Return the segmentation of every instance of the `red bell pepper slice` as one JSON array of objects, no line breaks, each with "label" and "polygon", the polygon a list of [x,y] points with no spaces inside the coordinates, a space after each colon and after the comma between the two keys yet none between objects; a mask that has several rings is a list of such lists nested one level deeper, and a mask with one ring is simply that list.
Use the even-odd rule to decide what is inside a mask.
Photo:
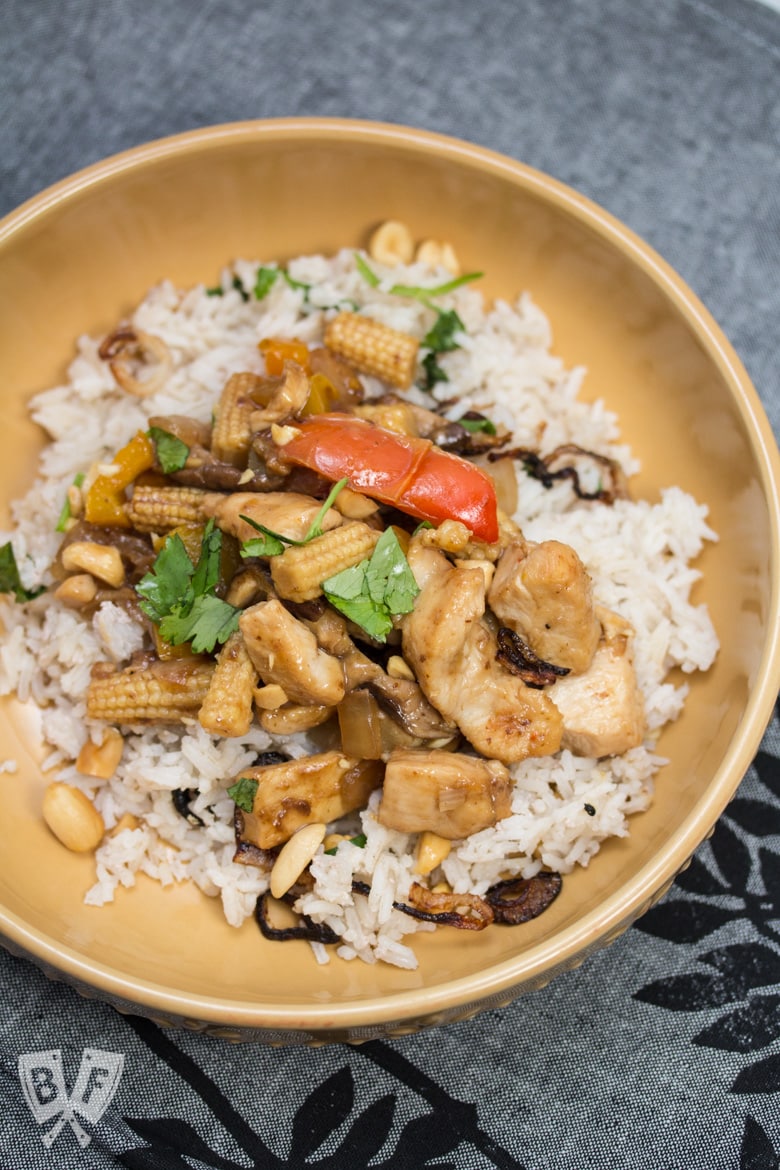
[{"label": "red bell pepper slice", "polygon": [[482,470],[461,457],[442,451],[427,439],[395,433],[350,415],[332,413],[314,416],[295,424],[298,433],[284,447],[285,456],[335,482],[346,476],[352,489],[396,508],[418,519],[438,524],[447,519],[463,522],[477,540],[493,544],[498,538],[497,502],[493,481]]}]

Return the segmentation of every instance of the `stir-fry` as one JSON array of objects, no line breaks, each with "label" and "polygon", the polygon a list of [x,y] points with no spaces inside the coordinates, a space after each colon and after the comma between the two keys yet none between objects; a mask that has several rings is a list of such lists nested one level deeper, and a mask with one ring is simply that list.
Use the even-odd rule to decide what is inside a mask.
[{"label": "stir-fry", "polygon": [[[590,572],[567,539],[528,537],[516,513],[518,476],[546,491],[557,485],[592,513],[628,502],[625,473],[616,459],[568,440],[548,450],[483,412],[441,395],[449,376],[440,363],[465,337],[466,325],[436,300],[471,282],[471,275],[424,287],[384,286],[385,293],[419,300],[429,315],[424,335],[393,327],[344,302],[326,309],[320,338],[269,334],[258,339],[259,367],[227,376],[209,422],[182,412],[157,413],[109,458],[77,470],[58,521],[62,537],[51,572],[54,601],[88,622],[108,604],[136,627],[129,656],[107,655],[93,663],[84,700],[88,737],[75,764],[81,775],[112,778],[127,740],[149,728],[198,728],[216,741],[241,741],[265,732],[269,746],[221,780],[234,806],[234,863],[260,871],[258,921],[268,938],[306,937],[317,944],[341,941],[324,911],[315,917],[318,865],[367,847],[361,817],[411,842],[404,897],[393,894],[394,910],[422,921],[479,930],[493,922],[520,923],[544,911],[562,887],[555,868],[538,861],[529,877],[508,863],[500,879],[457,890],[444,874],[452,849],[512,817],[518,765],[561,755],[597,761],[639,749],[647,737],[646,703],[634,664],[635,626],[595,595]],[[143,403],[165,387],[174,364],[164,339],[126,322],[100,344],[98,354],[122,392]],[[48,788],[43,813],[54,832],[71,848],[95,849],[107,830],[100,813],[83,790],[57,781]],[[184,782],[170,793],[177,813],[196,834],[205,824],[196,788]],[[294,928],[273,925],[268,896],[294,903],[302,915]],[[373,898],[371,875],[352,860],[350,898]],[[6,545],[5,586],[35,607]],[[266,296],[281,270],[260,267],[255,288]],[[380,282],[373,268],[358,254],[356,268],[370,289]],[[139,819],[126,811],[110,831],[137,830]]]}]

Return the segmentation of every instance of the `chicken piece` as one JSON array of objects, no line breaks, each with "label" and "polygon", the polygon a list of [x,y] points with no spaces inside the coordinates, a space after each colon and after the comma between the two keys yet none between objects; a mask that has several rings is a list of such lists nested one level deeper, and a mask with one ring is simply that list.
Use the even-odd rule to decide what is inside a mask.
[{"label": "chicken piece", "polygon": [[338,751],[331,751],[280,763],[244,769],[234,780],[255,780],[257,785],[251,813],[244,813],[241,818],[239,843],[249,843],[261,849],[271,849],[287,840],[303,825],[314,823],[328,824],[359,808],[364,808],[371,793],[382,781],[383,765],[377,761],[359,761]]},{"label": "chicken piece", "polygon": [[633,664],[633,626],[619,615],[599,606],[597,612],[603,633],[590,667],[582,675],[571,675],[556,682],[550,693],[553,701],[563,717],[562,746],[581,756],[600,757],[620,754],[642,743],[645,731],[644,702],[642,693],[638,686]]},{"label": "chicken piece", "polygon": [[260,407],[251,414],[250,425],[252,431],[259,431],[281,422],[297,414],[305,405],[310,393],[310,382],[303,369],[294,362],[285,361],[283,379],[267,405]]},{"label": "chicken piece", "polygon": [[[291,540],[303,540],[322,507],[321,501],[298,492],[234,492],[228,495],[208,492],[201,501],[201,506],[206,516],[213,516],[218,527],[243,542],[261,535],[252,525],[241,519],[242,514],[248,516],[257,523]],[[329,508],[321,522],[323,532],[340,526],[344,518],[333,508]]]},{"label": "chicken piece", "polygon": [[391,829],[406,833],[431,832],[449,840],[457,840],[494,825],[511,812],[511,778],[505,766],[496,760],[482,760],[466,755],[433,750],[413,750],[402,748],[393,751],[387,761],[381,802],[377,814],[380,823]]},{"label": "chicken piece", "polygon": [[344,672],[339,660],[321,649],[314,634],[300,621],[287,611],[278,600],[272,599],[250,607],[241,614],[239,625],[250,658],[264,682],[278,684],[293,703],[332,707],[339,703],[345,694]]},{"label": "chicken piece", "polygon": [[454,722],[445,719],[431,705],[425,697],[418,683],[412,678],[393,678],[378,664],[357,648],[347,632],[345,619],[331,610],[326,610],[316,620],[308,623],[322,648],[342,661],[347,693],[365,686],[383,711],[411,736],[420,740],[451,739],[457,730]]},{"label": "chicken piece", "polygon": [[520,679],[503,669],[496,660],[497,638],[483,619],[485,608],[485,578],[480,568],[453,567],[444,555],[412,539],[407,556],[420,590],[412,612],[402,622],[404,656],[414,671],[425,696],[445,718],[454,721],[473,746],[485,756],[508,763],[553,753],[559,749],[562,726],[561,715],[544,691],[530,688]]},{"label": "chicken piece", "polygon": [[568,545],[552,540],[534,544],[521,540],[511,543],[501,556],[488,595],[488,603],[500,622],[520,635],[539,658],[577,674],[587,670],[594,655],[601,631],[594,607],[590,578],[576,551]]}]

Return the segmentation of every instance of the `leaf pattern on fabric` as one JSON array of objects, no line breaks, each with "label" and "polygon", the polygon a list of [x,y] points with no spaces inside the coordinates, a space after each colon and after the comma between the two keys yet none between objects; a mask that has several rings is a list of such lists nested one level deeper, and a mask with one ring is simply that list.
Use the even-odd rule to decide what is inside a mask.
[{"label": "leaf pattern on fabric", "polygon": [[[291,1125],[289,1151],[283,1157],[268,1149],[213,1081],[175,1044],[149,1021],[127,1016],[126,1021],[147,1045],[190,1085],[249,1159],[250,1170],[351,1170],[371,1166],[371,1170],[455,1170],[455,1163],[443,1159],[463,1145],[472,1148],[501,1170],[525,1170],[520,1164],[480,1128],[475,1106],[454,1098],[388,1045],[376,1040],[356,1049],[426,1101],[429,1111],[406,1122],[382,1159],[381,1154],[391,1139],[398,1099],[396,1094],[384,1094],[356,1112],[353,1074],[346,1065],[317,1085],[300,1104]],[[210,1170],[249,1170],[247,1162],[228,1159],[207,1145],[189,1122],[176,1118],[147,1119],[125,1118],[127,1125],[144,1143],[121,1153],[117,1161],[128,1170],[192,1170],[191,1158]],[[333,1151],[337,1132],[347,1125],[346,1133]],[[331,1152],[322,1152],[327,1142]]]},{"label": "leaf pattern on fabric", "polygon": [[780,1033],[780,996],[755,996],[745,1005],[724,1016],[693,1038],[693,1042],[701,1046],[737,1052],[749,1052],[768,1047]]},{"label": "leaf pattern on fabric", "polygon": [[780,1163],[769,1138],[762,1126],[752,1117],[748,1115],[745,1120],[745,1125],[740,1153],[739,1170],[780,1170]]},{"label": "leaf pattern on fabric", "polygon": [[[634,993],[635,999],[669,1011],[690,1013],[727,1008],[689,1038],[693,1046],[754,1057],[737,1074],[729,1090],[735,1094],[780,1094],[780,1051],[766,1052],[774,1045],[780,1045],[780,855],[770,839],[780,836],[780,807],[759,795],[733,799],[709,840],[674,885],[678,895],[663,901],[636,923],[636,929],[678,945],[696,944],[725,926],[739,922],[753,936],[753,941],[718,946],[694,957],[707,968],[683,972],[649,982]],[[746,1116],[739,1170],[780,1170],[770,1139],[754,1118]],[[780,759],[762,750],[755,759],[755,772],[768,794],[780,799]]]}]

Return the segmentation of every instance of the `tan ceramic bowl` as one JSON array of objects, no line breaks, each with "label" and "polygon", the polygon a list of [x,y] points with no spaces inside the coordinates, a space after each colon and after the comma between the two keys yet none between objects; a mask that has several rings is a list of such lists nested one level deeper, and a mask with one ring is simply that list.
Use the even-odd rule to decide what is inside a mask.
[{"label": "tan ceramic bowl", "polygon": [[587,392],[620,412],[625,436],[643,462],[636,493],[655,499],[661,486],[676,482],[708,504],[721,541],[701,558],[696,600],[708,602],[723,646],[714,669],[694,681],[685,714],[663,737],[660,750],[672,760],[659,778],[654,806],[633,820],[630,838],[608,843],[589,868],[570,877],[552,908],[531,924],[473,935],[445,929],[417,941],[421,964],[415,972],[336,961],[318,968],[304,943],[266,944],[251,921],[238,932],[223,923],[219,905],[187,887],[163,889],[146,880],[105,909],[86,908],[81,897],[92,881],[92,860],[65,852],[41,822],[42,776],[34,713],[8,701],[0,712],[0,755],[18,758],[19,773],[0,775],[0,930],[10,950],[28,957],[49,973],[125,1010],[226,1036],[280,1043],[369,1038],[459,1019],[544,984],[617,936],[661,895],[715,822],[752,761],[778,690],[778,454],[769,426],[740,362],[704,308],[662,260],[622,225],[579,195],[540,173],[471,145],[397,127],[331,120],[283,120],[216,127],[153,143],[90,168],[36,197],[0,224],[0,352],[3,356],[2,499],[7,500],[29,486],[42,438],[24,414],[28,397],[62,378],[78,333],[107,331],[158,279],[213,283],[224,261],[239,256],[273,260],[365,243],[371,226],[391,216],[408,222],[416,236],[450,239],[466,269],[484,269],[487,294],[510,295],[527,288],[553,321],[556,351],[569,363],[588,366]]}]

